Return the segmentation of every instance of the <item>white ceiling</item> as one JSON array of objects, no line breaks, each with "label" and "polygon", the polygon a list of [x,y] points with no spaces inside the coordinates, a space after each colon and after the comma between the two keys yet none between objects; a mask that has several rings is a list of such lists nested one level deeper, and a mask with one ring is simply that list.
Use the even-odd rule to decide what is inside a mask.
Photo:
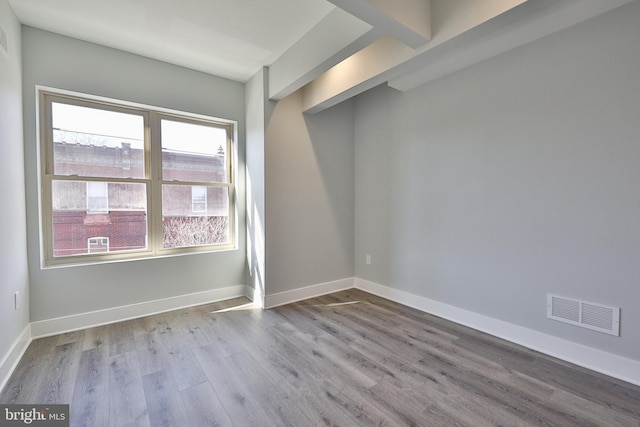
[{"label": "white ceiling", "polygon": [[302,88],[304,112],[318,112],[384,82],[399,90],[407,90],[598,15],[635,0],[106,0],[8,0],[20,21],[24,24],[245,83],[263,67],[269,67],[269,98],[276,100]]},{"label": "white ceiling", "polygon": [[255,74],[262,66],[269,65],[328,14],[335,6],[324,0],[97,0],[9,0],[15,12],[23,24],[130,52],[238,81],[245,81]]}]

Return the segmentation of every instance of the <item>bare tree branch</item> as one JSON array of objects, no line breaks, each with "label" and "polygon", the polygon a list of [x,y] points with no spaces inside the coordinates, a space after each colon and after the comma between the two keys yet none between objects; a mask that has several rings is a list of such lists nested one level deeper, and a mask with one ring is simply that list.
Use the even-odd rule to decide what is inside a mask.
[{"label": "bare tree branch", "polygon": [[228,218],[223,216],[198,216],[194,217],[164,217],[163,222],[163,247],[167,248],[218,244],[228,242],[229,230]]}]

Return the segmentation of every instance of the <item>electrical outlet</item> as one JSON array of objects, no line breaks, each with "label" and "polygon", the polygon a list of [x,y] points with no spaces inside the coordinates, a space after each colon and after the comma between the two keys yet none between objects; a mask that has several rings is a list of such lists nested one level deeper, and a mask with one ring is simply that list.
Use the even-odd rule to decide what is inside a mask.
[{"label": "electrical outlet", "polygon": [[18,310],[19,306],[19,293],[17,290],[14,294],[14,310]]},{"label": "electrical outlet", "polygon": [[371,260],[371,256],[370,254],[366,254],[365,259],[365,261],[367,265],[371,265],[372,261]]}]

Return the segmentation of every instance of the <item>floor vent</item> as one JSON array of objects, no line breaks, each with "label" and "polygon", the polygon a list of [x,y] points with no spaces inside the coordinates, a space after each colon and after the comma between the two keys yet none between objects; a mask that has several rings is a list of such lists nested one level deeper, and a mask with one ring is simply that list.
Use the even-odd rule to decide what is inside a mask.
[{"label": "floor vent", "polygon": [[591,303],[583,301],[561,297],[554,295],[548,294],[547,299],[547,317],[552,319],[617,336],[619,336],[619,330],[620,308]]}]

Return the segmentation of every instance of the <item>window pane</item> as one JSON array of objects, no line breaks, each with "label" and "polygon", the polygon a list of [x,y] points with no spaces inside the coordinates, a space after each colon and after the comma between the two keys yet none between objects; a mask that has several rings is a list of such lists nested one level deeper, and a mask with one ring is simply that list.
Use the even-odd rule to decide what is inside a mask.
[{"label": "window pane", "polygon": [[144,178],[145,173],[144,160],[144,121],[143,116],[52,102],[51,106],[52,110],[53,138],[53,154],[54,174],[69,176],[73,175],[97,177]]},{"label": "window pane", "polygon": [[104,251],[112,252],[139,249],[145,249],[147,245],[147,228],[146,185],[142,184],[53,180],[52,185],[52,209],[53,251],[54,257],[60,257]]},{"label": "window pane", "polygon": [[[163,185],[163,247],[168,248],[213,245],[230,243],[229,208],[229,202],[228,189],[219,187],[190,186],[182,185]],[[206,205],[203,212],[196,212],[194,208],[194,194],[202,194],[201,191],[206,191],[205,201]]]},{"label": "window pane", "polygon": [[168,181],[227,182],[226,159],[227,134],[225,129],[211,126],[180,122],[163,119],[161,125],[163,180]]}]

